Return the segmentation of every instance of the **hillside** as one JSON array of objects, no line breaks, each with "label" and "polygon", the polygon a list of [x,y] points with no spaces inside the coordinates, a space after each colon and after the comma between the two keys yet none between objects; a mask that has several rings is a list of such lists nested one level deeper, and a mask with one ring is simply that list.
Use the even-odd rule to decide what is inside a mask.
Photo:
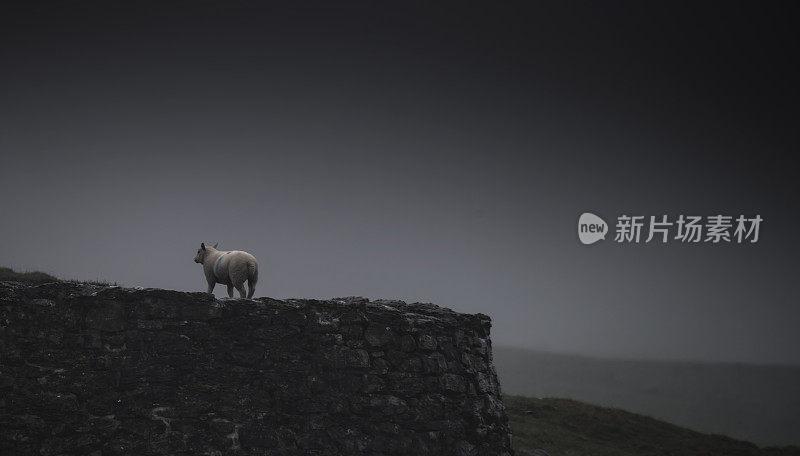
[{"label": "hillside", "polygon": [[551,456],[663,456],[667,455],[686,456],[800,456],[800,448],[796,447],[760,449],[754,444],[717,435],[703,434],[640,415],[617,409],[606,408],[566,399],[539,399],[505,395],[503,399],[513,435],[513,444],[518,456],[528,456],[536,449],[543,449]]},{"label": "hillside", "polygon": [[505,394],[533,397],[562,397],[639,413],[705,433],[720,434],[766,446],[781,445],[800,445],[800,366],[783,366],[604,359],[548,353],[495,345],[493,353],[495,365]]}]

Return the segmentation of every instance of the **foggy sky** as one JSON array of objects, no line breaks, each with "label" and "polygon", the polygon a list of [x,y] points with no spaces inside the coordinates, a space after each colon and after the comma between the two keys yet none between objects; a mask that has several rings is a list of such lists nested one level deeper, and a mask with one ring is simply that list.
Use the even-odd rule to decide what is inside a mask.
[{"label": "foggy sky", "polygon": [[[493,317],[493,343],[598,356],[800,364],[797,163],[791,160],[798,150],[797,24],[795,11],[686,5],[485,3],[481,4],[258,4],[246,2],[61,3],[9,8],[2,16],[0,116],[0,240],[0,265],[46,271],[65,278],[105,279],[125,285],[203,291],[206,279],[192,259],[201,241],[253,253],[261,264],[256,296],[326,298],[352,295],[428,302]],[[582,246],[576,236],[577,217],[586,210],[612,221],[619,215],[761,215],[764,219],[758,244],[700,245],[621,245],[608,241]]]}]

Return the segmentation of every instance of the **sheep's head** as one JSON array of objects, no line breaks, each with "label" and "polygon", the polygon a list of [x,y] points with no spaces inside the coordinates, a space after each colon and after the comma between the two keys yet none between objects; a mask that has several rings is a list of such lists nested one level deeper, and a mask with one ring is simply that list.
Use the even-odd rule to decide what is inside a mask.
[{"label": "sheep's head", "polygon": [[213,247],[206,247],[204,243],[201,243],[200,249],[197,250],[197,252],[196,256],[193,260],[197,263],[203,264],[204,261],[207,253],[211,250],[215,250],[218,244],[217,242]]}]

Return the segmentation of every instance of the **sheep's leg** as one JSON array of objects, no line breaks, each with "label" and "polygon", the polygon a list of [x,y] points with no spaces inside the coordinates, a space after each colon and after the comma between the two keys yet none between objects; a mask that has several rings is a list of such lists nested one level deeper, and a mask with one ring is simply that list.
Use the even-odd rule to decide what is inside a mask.
[{"label": "sheep's leg", "polygon": [[254,284],[252,280],[249,280],[248,283],[249,288],[247,296],[248,299],[251,299],[253,297],[255,289],[255,282]]},{"label": "sheep's leg", "polygon": [[209,282],[208,285],[208,291],[206,291],[210,294],[213,294],[213,290],[214,290],[215,283]]},{"label": "sheep's leg", "polygon": [[229,284],[228,286],[227,284],[227,291],[230,298],[234,297],[233,296],[233,290],[234,290],[233,286]]},{"label": "sheep's leg", "polygon": [[245,291],[244,282],[240,282],[235,285],[236,288],[239,292],[240,293],[240,297],[244,299],[247,295]]}]

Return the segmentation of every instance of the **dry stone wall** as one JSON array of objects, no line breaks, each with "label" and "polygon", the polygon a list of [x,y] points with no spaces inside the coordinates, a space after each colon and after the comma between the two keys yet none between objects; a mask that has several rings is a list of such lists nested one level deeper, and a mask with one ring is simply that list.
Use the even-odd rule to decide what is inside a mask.
[{"label": "dry stone wall", "polygon": [[246,455],[511,455],[510,435],[492,360],[488,316],[460,314],[434,305],[347,298],[331,300],[217,300],[208,294],[57,283],[34,286],[0,281],[0,455],[140,455],[173,454]]}]

